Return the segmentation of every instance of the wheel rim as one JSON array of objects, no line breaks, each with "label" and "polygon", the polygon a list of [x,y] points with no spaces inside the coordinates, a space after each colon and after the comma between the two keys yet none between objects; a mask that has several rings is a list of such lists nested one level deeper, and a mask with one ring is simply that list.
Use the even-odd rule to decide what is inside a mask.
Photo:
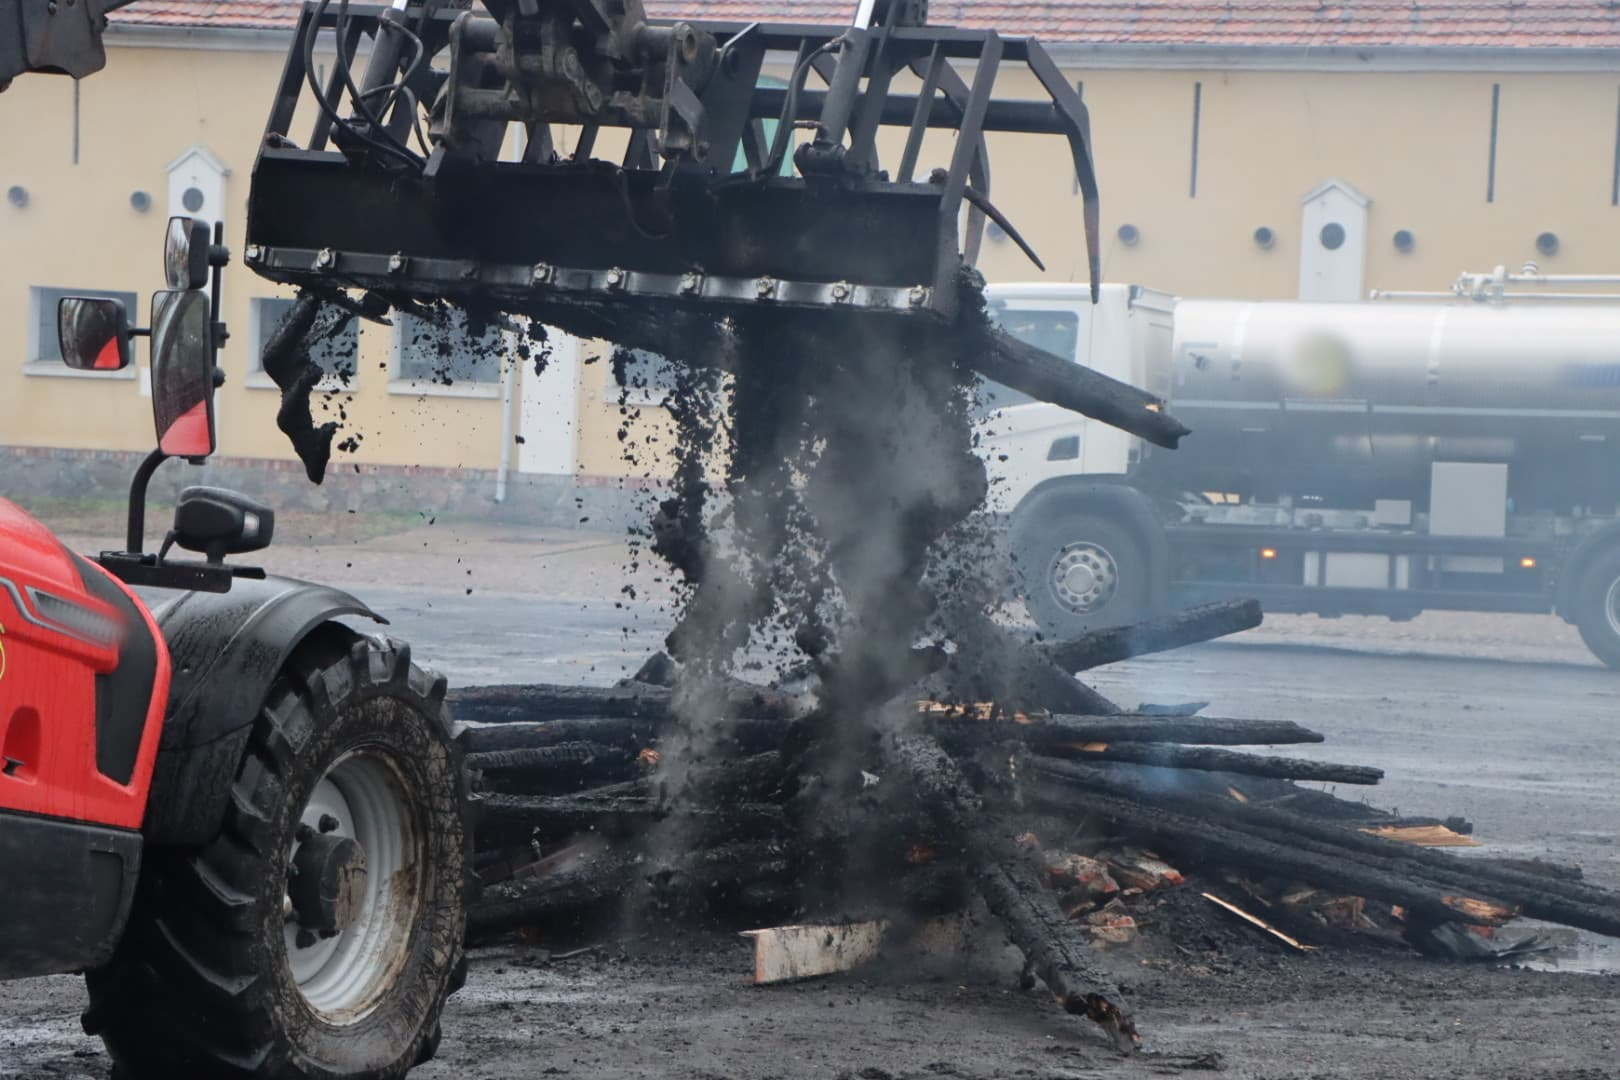
[{"label": "wheel rim", "polygon": [[1620,578],[1616,578],[1608,587],[1605,597],[1605,614],[1610,632],[1620,638]]},{"label": "wheel rim", "polygon": [[1116,562],[1108,550],[1094,542],[1082,541],[1069,544],[1058,551],[1051,564],[1048,577],[1050,592],[1059,606],[1073,614],[1086,614],[1097,611],[1108,604],[1118,592],[1119,574]]},{"label": "wheel rim", "polygon": [[[422,890],[423,837],[401,776],[384,756],[361,750],[341,757],[314,786],[288,851],[289,889],[284,905],[284,941],[288,964],[298,991],[310,1009],[331,1024],[354,1023],[364,1018],[384,998],[407,955]],[[294,906],[299,871],[309,872],[307,847],[338,839],[353,841],[364,855],[364,875],[348,880],[340,926],[324,925],[309,905]]]}]

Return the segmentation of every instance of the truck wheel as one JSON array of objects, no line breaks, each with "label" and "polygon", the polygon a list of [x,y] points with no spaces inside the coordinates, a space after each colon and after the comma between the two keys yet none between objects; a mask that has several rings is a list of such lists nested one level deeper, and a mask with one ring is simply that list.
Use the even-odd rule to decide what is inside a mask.
[{"label": "truck wheel", "polygon": [[1074,511],[1030,521],[1019,530],[1014,542],[1020,583],[1030,613],[1045,634],[1059,638],[1072,637],[1089,630],[1128,623],[1139,617],[1148,603],[1147,561],[1129,531],[1102,516]]},{"label": "truck wheel", "polygon": [[139,1080],[191,1077],[293,1080],[372,1080],[400,1077],[436,1049],[441,1009],[463,976],[469,831],[463,769],[443,703],[444,682],[411,664],[408,647],[385,639],[360,638],[340,628],[295,655],[269,692],[235,776],[221,833],[202,849],[149,849],[127,932],[108,966],[88,973],[87,1031],[101,1035],[121,1077]]},{"label": "truck wheel", "polygon": [[1620,549],[1614,549],[1597,556],[1582,574],[1577,588],[1574,620],[1583,640],[1592,653],[1610,667],[1620,669]]}]

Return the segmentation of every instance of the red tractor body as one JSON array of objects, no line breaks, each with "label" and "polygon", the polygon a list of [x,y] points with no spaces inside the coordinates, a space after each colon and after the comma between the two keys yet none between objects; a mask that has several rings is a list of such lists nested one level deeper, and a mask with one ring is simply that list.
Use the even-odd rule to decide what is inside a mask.
[{"label": "red tractor body", "polygon": [[147,800],[170,681],[169,655],[150,612],[128,588],[97,565],[66,550],[47,528],[10,502],[0,498],[0,847],[8,883],[0,892],[0,976],[23,976],[90,967],[109,956],[128,912],[141,849],[140,828]]}]

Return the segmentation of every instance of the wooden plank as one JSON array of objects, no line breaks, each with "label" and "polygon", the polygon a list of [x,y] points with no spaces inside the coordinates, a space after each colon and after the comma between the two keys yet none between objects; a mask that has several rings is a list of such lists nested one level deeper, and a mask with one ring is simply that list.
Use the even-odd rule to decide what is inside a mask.
[{"label": "wooden plank", "polygon": [[800,980],[851,970],[897,949],[920,955],[960,955],[968,939],[969,919],[964,912],[956,912],[923,920],[904,929],[879,920],[840,924],[802,924],[741,932],[741,936],[752,939],[755,949],[753,983],[763,985]]},{"label": "wooden plank", "polygon": [[1425,847],[1478,847],[1482,845],[1480,841],[1452,830],[1442,825],[1418,826],[1397,826],[1362,827],[1361,832],[1382,838]]},{"label": "wooden plank", "polygon": [[887,921],[875,920],[839,925],[791,925],[743,932],[741,936],[752,939],[754,946],[754,968],[752,980],[755,985],[767,985],[816,977],[850,970],[873,959],[881,948],[888,926]]},{"label": "wooden plank", "polygon": [[1202,892],[1200,896],[1245,922],[1264,932],[1298,952],[1304,953],[1316,951],[1318,947],[1305,944],[1278,929],[1256,916],[1209,892]]}]

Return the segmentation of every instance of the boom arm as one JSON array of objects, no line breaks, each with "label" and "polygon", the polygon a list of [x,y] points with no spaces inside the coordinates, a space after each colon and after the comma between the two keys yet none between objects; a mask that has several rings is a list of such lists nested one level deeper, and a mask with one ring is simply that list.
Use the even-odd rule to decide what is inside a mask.
[{"label": "boom arm", "polygon": [[101,35],[106,26],[106,13],[135,0],[0,0],[0,91],[5,90],[16,75],[34,72],[61,74],[81,78],[100,70],[106,64]]}]

